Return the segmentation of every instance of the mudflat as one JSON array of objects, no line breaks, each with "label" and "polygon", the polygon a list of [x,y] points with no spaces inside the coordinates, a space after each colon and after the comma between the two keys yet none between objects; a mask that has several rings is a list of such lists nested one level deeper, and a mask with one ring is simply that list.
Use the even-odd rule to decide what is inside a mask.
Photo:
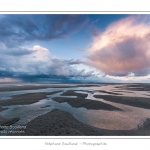
[{"label": "mudflat", "polygon": [[[67,112],[56,109],[44,115],[38,117],[34,119],[27,124],[27,128],[25,129],[25,133],[19,135],[30,136],[50,136],[48,135],[55,136],[73,136],[77,135],[82,136],[106,136],[110,135],[115,136],[128,136],[145,135],[150,135],[150,131],[149,129],[150,123],[150,119],[147,119],[147,120],[144,125],[144,126],[136,130],[107,130],[94,127],[87,125],[77,120],[74,116]],[[16,134],[11,134],[14,135]]]},{"label": "mudflat", "polygon": [[48,95],[54,94],[58,92],[61,92],[59,91],[56,91],[52,92],[45,92],[35,93],[31,93],[19,95],[13,96],[11,99],[0,101],[0,106],[4,106],[15,105],[24,105],[31,104],[37,102],[42,99],[45,99],[47,96]]},{"label": "mudflat", "polygon": [[[16,122],[20,120],[20,118],[7,118],[0,116],[0,126],[7,126],[11,125]],[[1,131],[1,127],[0,129]]]},{"label": "mudflat", "polygon": [[107,101],[115,102],[117,103],[126,104],[126,105],[138,107],[143,108],[150,109],[150,98],[140,97],[131,97],[121,96],[105,95],[94,95],[95,98],[101,98]]},{"label": "mudflat", "polygon": [[4,108],[0,107],[0,112],[1,112],[7,109],[8,108]]},{"label": "mudflat", "polygon": [[118,108],[108,104],[98,101],[90,100],[91,99],[77,98],[68,98],[58,97],[54,97],[53,100],[60,103],[66,102],[72,106],[73,107],[77,108],[82,107],[87,109],[91,109],[98,110],[100,109],[112,111],[115,110],[121,111],[122,110]]},{"label": "mudflat", "polygon": [[90,87],[95,86],[99,86],[101,85],[91,84],[86,84],[88,85],[84,84],[42,84],[38,85],[32,84],[34,85],[26,85],[20,86],[10,85],[8,86],[0,87],[0,92],[9,91],[14,91],[29,90],[43,89],[48,88],[63,88],[78,87]]},{"label": "mudflat", "polygon": [[[149,90],[149,85],[133,85],[123,84],[122,86],[119,84],[99,84],[95,85],[79,84],[65,85],[61,84],[53,85],[32,85],[28,85],[17,87],[18,86],[10,87],[0,87],[1,94],[3,98],[3,92],[1,92],[6,90],[6,98],[7,96],[7,91],[14,91],[40,89],[46,89],[45,92],[39,92],[33,93],[32,91],[24,94],[19,95],[11,96],[10,95],[11,99],[0,100],[0,126],[6,126],[13,125],[14,123],[18,123],[28,116],[32,118],[32,113],[37,112],[36,117],[33,117],[34,119],[29,118],[30,122],[28,121],[24,124],[28,128],[26,128],[24,133],[15,135],[41,135],[45,136],[58,135],[63,136],[67,135],[70,136],[74,135],[97,136],[105,135],[104,136],[119,135],[126,136],[143,135],[145,136],[150,135],[150,117],[149,113],[150,105]],[[118,123],[122,121],[121,118],[126,119],[132,120],[133,115],[130,118],[130,115],[138,112],[139,116],[135,115],[137,118],[140,117],[141,120],[134,125],[135,129],[126,130],[130,128],[120,128],[122,129],[115,128],[115,130],[111,128],[103,128],[103,126],[97,127],[90,125],[86,121],[84,123],[76,119],[73,110],[79,111],[77,110],[82,110],[82,108],[86,108],[84,112],[85,113],[89,111],[99,113],[98,115],[103,115],[102,119],[100,116],[99,124],[103,123],[110,124],[114,117],[119,117]],[[135,97],[131,97],[123,93],[132,93],[135,91],[139,91],[139,89],[144,89],[145,93],[143,92],[143,97]],[[11,116],[16,116],[16,118],[6,118],[1,115],[5,114],[9,116],[13,113],[19,113]],[[52,88],[61,88],[54,92],[51,88],[47,93],[49,87]],[[32,110],[32,104],[37,102],[40,101],[38,105],[34,104],[34,109]],[[121,105],[117,105],[117,103],[127,105],[122,108]],[[143,114],[140,114],[140,108],[144,108],[142,110]],[[128,108],[130,106],[138,107],[136,108],[132,109],[132,107]],[[105,121],[105,112],[107,114],[107,118]],[[90,120],[90,118],[86,118],[87,116],[85,115],[85,119]],[[66,105],[61,103],[63,103],[67,103],[70,105]],[[71,110],[67,111],[67,106]],[[28,106],[30,107],[29,112],[28,114]],[[134,110],[138,108],[139,112]],[[109,114],[112,119],[109,120]],[[128,125],[132,124],[130,120]],[[61,108],[65,106],[65,110]],[[115,105],[110,102],[115,102]],[[68,90],[64,89],[63,88],[68,88]],[[95,118],[95,122],[96,120],[99,118]],[[144,119],[141,117],[145,117]],[[137,124],[137,128],[135,127]]]}]

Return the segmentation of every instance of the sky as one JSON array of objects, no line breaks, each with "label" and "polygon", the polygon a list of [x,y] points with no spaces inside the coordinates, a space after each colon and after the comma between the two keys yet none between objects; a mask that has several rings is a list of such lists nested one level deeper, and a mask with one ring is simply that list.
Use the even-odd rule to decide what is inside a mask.
[{"label": "sky", "polygon": [[129,15],[131,14],[5,14],[0,14],[0,82],[18,82],[22,81],[27,82],[47,81],[62,82],[90,82],[136,83],[150,83],[150,15],[146,14],[141,15],[137,14]]}]

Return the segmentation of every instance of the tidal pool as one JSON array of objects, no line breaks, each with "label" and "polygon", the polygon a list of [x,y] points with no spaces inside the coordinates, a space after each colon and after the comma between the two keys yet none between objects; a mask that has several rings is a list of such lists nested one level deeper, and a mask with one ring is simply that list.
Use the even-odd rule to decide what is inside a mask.
[{"label": "tidal pool", "polygon": [[[38,116],[42,115],[56,108],[61,110],[66,111],[74,115],[75,118],[84,123],[92,126],[104,129],[115,130],[131,130],[136,129],[148,118],[150,118],[150,110],[148,109],[140,108],[126,105],[112,102],[104,100],[100,98],[96,98],[92,96],[95,94],[104,95],[114,95],[106,93],[100,92],[97,91],[100,90],[122,94],[121,96],[144,97],[150,97],[146,95],[149,94],[147,91],[134,91],[122,90],[118,88],[116,89],[116,85],[101,85],[103,86],[81,87],[59,88],[49,88],[34,90],[12,91],[0,92],[0,100],[5,100],[12,97],[12,96],[17,95],[29,93],[46,92],[59,91],[59,90],[63,91],[52,95],[48,95],[46,99],[43,99],[38,102],[28,105],[15,105],[7,106],[3,107],[8,109],[1,112],[0,113],[1,116],[8,118],[12,118],[19,117],[20,119],[19,121],[13,124],[14,125],[24,125],[28,123],[30,121]],[[100,101],[122,109],[124,111],[117,111],[97,110],[89,110],[85,108],[75,108],[69,105],[67,102],[63,103],[59,103],[52,100],[53,97],[61,97],[61,94],[68,90],[73,90],[78,93],[85,93],[89,95],[85,99],[90,99],[94,101]],[[76,98],[76,96],[63,96],[64,97],[67,97]],[[123,85],[119,85],[120,87]],[[90,92],[87,91],[92,91]],[[46,107],[43,106],[48,106]]]}]

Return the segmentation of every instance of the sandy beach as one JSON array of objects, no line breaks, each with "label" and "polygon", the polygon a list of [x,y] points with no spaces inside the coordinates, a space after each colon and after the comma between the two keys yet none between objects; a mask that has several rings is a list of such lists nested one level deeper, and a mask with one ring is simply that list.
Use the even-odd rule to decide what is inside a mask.
[{"label": "sandy beach", "polygon": [[[130,90],[141,91],[150,91],[150,84],[147,84],[142,83],[138,84],[124,84],[121,89],[123,90],[124,89]],[[119,88],[120,88],[120,87],[119,86]]]},{"label": "sandy beach", "polygon": [[[49,136],[47,135],[56,136],[100,136],[109,136],[107,135],[114,136],[123,136],[121,135],[127,136],[150,135],[150,119],[148,119],[145,123],[143,127],[137,130],[106,130],[93,127],[80,122],[76,119],[70,113],[58,110],[59,109],[56,109],[42,116],[40,116],[33,120],[27,124],[27,128],[25,130],[25,134],[21,134],[19,135],[36,136]],[[11,134],[14,135],[16,134]]]},{"label": "sandy beach", "polygon": [[[24,136],[22,135],[31,136],[35,135],[49,136],[57,135],[64,136],[80,135],[89,136],[107,136],[111,135],[120,136],[139,136],[137,135],[145,136],[150,135],[150,115],[149,111],[150,107],[150,99],[148,98],[148,91],[145,90],[147,93],[142,93],[144,97],[132,96],[126,96],[127,93],[132,94],[136,91],[135,89],[123,91],[121,85],[106,84],[89,85],[70,85],[65,86],[57,84],[59,91],[54,84],[55,91],[47,91],[47,88],[54,86],[50,85],[42,85],[36,88],[36,86],[31,87],[27,86],[23,86],[22,89],[18,89],[18,87],[12,88],[6,87],[2,90],[1,86],[1,92],[5,89],[5,93],[0,93],[7,96],[7,90],[10,96],[11,93],[8,91],[14,90],[14,92],[20,91],[24,91],[29,90],[29,93],[19,94],[13,95],[8,99],[0,100],[0,126],[19,125],[24,122],[26,128],[22,134],[15,133],[7,134],[9,136],[13,135],[18,136]],[[93,126],[90,122],[93,118],[87,117],[88,112],[97,113],[98,116],[105,115],[106,113],[106,118],[103,116],[94,119],[99,121],[93,124],[99,124],[101,126],[99,127]],[[114,128],[109,128],[109,124],[113,123],[114,122],[118,123],[121,122],[120,126],[127,122],[126,127],[130,126],[130,122],[132,123],[131,127],[132,129],[127,129],[123,127],[120,129]],[[77,119],[79,116],[79,119],[81,114],[83,121]],[[32,93],[32,89],[37,90],[37,92]],[[107,129],[103,128],[105,125],[108,125]],[[134,123],[134,119],[139,121],[136,123]],[[45,91],[40,91],[39,87]],[[110,114],[110,120],[107,118]],[[36,117],[32,117],[32,113]],[[137,111],[140,115],[138,117]],[[130,84],[129,87],[133,87]],[[105,124],[102,127],[101,124]],[[92,117],[96,117],[95,115]],[[112,123],[111,121],[114,119]]]},{"label": "sandy beach", "polygon": [[48,96],[46,95],[50,95],[61,91],[56,91],[54,92],[47,92],[43,93],[45,92],[41,93],[43,92],[39,93],[33,93],[25,94],[14,96],[13,95],[12,99],[1,101],[0,102],[0,106],[4,106],[15,105],[24,105],[31,104],[37,102],[42,99],[44,99]]},{"label": "sandy beach", "polygon": [[8,108],[1,108],[0,106],[0,112],[7,109]]},{"label": "sandy beach", "polygon": [[88,109],[94,109],[98,110],[96,109],[112,110],[120,110],[121,112],[121,109],[115,107],[108,104],[102,103],[104,102],[94,101],[89,99],[77,98],[66,98],[56,97],[54,98],[53,99],[53,100],[58,102],[61,103],[67,102],[69,104],[73,107],[80,108],[78,107],[82,107]]},{"label": "sandy beach", "polygon": [[[7,126],[11,125],[19,120],[19,118],[5,118],[1,116],[0,117],[0,126]],[[1,131],[1,127],[0,129]]]},{"label": "sandy beach", "polygon": [[110,95],[112,96],[108,95],[94,95],[95,98],[101,98],[107,101],[109,101],[123,104],[130,105],[130,106],[134,106],[142,108],[150,109],[150,98],[138,97],[130,97],[120,96],[116,96]]},{"label": "sandy beach", "polygon": [[14,91],[29,90],[43,89],[48,88],[63,88],[78,87],[89,87],[87,86],[91,87],[94,86],[98,86],[100,85],[92,84],[73,84],[69,83],[71,84],[28,84],[30,85],[26,84],[20,86],[11,84],[9,86],[5,85],[7,86],[0,87],[0,92],[10,91]]}]

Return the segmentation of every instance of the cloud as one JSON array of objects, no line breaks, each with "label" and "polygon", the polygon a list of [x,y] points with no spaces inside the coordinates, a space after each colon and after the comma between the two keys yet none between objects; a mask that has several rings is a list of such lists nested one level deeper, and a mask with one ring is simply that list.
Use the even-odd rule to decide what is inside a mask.
[{"label": "cloud", "polygon": [[35,78],[45,77],[48,78],[84,78],[88,77],[93,76],[93,71],[88,72],[83,69],[78,69],[74,66],[82,64],[82,60],[76,60],[72,59],[70,60],[66,60],[53,56],[48,49],[45,48],[38,45],[36,45],[29,49],[29,45],[35,43],[45,41],[49,41],[53,39],[59,39],[68,38],[70,34],[76,33],[78,31],[88,23],[88,15],[75,15],[77,14],[69,15],[57,15],[52,14],[52,15],[48,14],[36,15],[32,15],[0,15],[0,73],[0,77],[17,78],[24,78],[28,79],[32,77]]},{"label": "cloud", "polygon": [[115,22],[107,27],[105,31],[101,32],[99,35],[95,36],[93,42],[90,47],[89,50],[89,54],[87,57],[88,59],[87,64],[88,64],[102,71],[106,74],[114,76],[125,76],[133,72],[135,76],[144,75],[145,75],[149,74],[150,70],[150,42],[149,44],[150,38],[150,31],[149,16],[139,15],[135,15],[137,16],[131,16],[120,20]]},{"label": "cloud", "polygon": [[0,83],[4,83],[13,82],[20,82],[22,81],[18,79],[8,78],[0,78]]},{"label": "cloud", "polygon": [[23,55],[27,55],[33,52],[28,49],[20,47],[13,47],[15,48],[10,48],[4,49],[0,48],[0,54],[3,55],[15,56],[19,56],[18,57]]},{"label": "cloud", "polygon": [[78,59],[77,60],[73,59],[69,60],[65,60],[64,63],[67,63],[69,65],[75,65],[84,64],[84,62]]},{"label": "cloud", "polygon": [[[39,77],[45,77],[49,78],[53,77],[58,78],[69,78],[73,77],[78,78],[84,78],[91,77],[95,76],[93,71],[89,71],[87,72],[83,69],[79,70],[74,67],[73,65],[79,65],[83,62],[79,60],[70,59],[72,60],[66,60],[53,56],[48,49],[45,48],[38,45],[33,46],[35,47],[29,48],[27,49],[23,48],[23,53],[21,48],[20,51],[24,54],[13,55],[4,53],[0,55],[0,65],[1,63],[0,72],[0,77],[16,77],[20,78]],[[18,48],[16,52],[14,48],[14,52],[13,54],[18,52]]]},{"label": "cloud", "polygon": [[53,15],[47,14],[49,15],[45,15],[41,14],[43,15],[0,15],[0,41],[4,43],[6,47],[16,47],[16,45],[20,45],[25,43],[26,42],[30,42],[36,40],[41,40],[45,41],[54,39],[65,38],[70,34],[76,32],[82,28],[88,21],[88,20],[87,16],[83,15],[57,15]]}]

